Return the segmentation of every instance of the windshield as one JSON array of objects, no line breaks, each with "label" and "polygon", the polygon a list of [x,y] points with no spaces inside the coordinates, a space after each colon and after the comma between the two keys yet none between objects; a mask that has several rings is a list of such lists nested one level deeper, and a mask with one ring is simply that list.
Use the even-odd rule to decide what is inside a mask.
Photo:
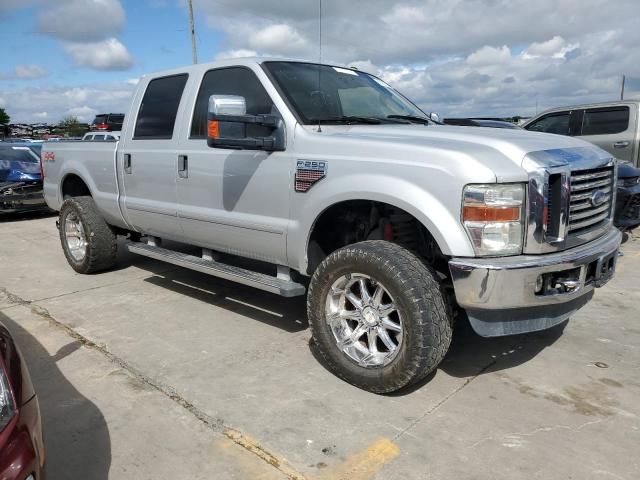
[{"label": "windshield", "polygon": [[319,121],[338,123],[345,119],[374,119],[390,121],[396,116],[427,118],[426,114],[380,79],[368,74],[351,69],[317,64],[294,62],[264,62],[265,66],[277,85],[296,112],[302,123],[311,124]]}]

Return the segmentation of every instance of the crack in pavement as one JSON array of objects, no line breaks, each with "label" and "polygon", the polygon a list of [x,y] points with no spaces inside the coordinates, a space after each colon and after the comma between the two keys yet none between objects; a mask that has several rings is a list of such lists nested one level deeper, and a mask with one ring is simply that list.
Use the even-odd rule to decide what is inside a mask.
[{"label": "crack in pavement", "polygon": [[298,472],[285,461],[267,450],[256,441],[247,436],[235,428],[225,425],[222,419],[210,416],[183,397],[172,387],[151,378],[126,361],[109,351],[105,345],[94,342],[53,317],[46,308],[24,299],[10,292],[5,287],[0,287],[0,292],[17,306],[30,306],[33,313],[48,321],[50,325],[62,331],[75,340],[79,342],[84,346],[100,353],[139,381],[149,386],[172,400],[190,413],[212,431],[225,437],[248,452],[256,456],[273,467],[290,480],[306,480],[306,477]]},{"label": "crack in pavement", "polygon": [[425,412],[418,418],[406,427],[396,434],[393,438],[394,442],[404,435],[410,430],[416,426],[425,418],[434,412],[467,386],[473,381],[498,362],[496,358],[489,363],[480,369],[474,376],[467,378],[463,384],[458,387],[432,407]]}]

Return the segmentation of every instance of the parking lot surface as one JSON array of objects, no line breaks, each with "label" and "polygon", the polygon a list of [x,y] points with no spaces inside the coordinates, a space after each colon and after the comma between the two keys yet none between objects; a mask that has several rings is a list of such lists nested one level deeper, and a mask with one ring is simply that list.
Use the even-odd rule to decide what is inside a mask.
[{"label": "parking lot surface", "polygon": [[455,334],[453,346],[442,366],[421,385],[392,395],[381,396],[358,390],[329,373],[315,357],[306,320],[304,299],[286,299],[121,251],[117,269],[88,277],[76,274],[67,264],[60,247],[53,216],[24,216],[0,219],[0,320],[13,332],[29,364],[42,409],[49,479],[211,478],[336,480],[341,479],[640,479],[640,376],[640,235],[631,235],[623,245],[615,279],[596,292],[595,299],[563,326],[541,333],[493,339],[479,338],[463,323]]}]

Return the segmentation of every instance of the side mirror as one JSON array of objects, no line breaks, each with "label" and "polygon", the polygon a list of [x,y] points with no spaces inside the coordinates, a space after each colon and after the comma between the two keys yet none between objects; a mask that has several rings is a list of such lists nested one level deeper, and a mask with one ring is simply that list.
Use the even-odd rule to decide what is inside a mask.
[{"label": "side mirror", "polygon": [[[229,95],[212,95],[209,97],[207,123],[207,143],[209,147],[219,148],[243,149],[273,151],[281,151],[285,149],[284,122],[279,114],[247,115],[245,97]],[[262,130],[269,134],[265,136],[248,136],[248,130]]]},{"label": "side mirror", "polygon": [[433,112],[429,114],[430,119],[438,123],[442,123],[442,121],[439,114]]}]

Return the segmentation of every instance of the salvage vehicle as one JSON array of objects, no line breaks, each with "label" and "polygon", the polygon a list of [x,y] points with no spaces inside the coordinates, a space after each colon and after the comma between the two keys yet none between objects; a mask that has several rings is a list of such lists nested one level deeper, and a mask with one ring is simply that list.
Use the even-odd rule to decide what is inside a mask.
[{"label": "salvage vehicle", "polygon": [[0,213],[47,209],[43,194],[42,185],[41,162],[38,152],[42,149],[42,144],[12,144],[3,142],[0,146]]},{"label": "salvage vehicle", "polygon": [[614,220],[614,225],[619,228],[625,230],[630,230],[640,225],[640,169],[633,167],[630,163],[620,162],[618,166],[618,186],[616,192],[616,202]]},{"label": "salvage vehicle", "polygon": [[[466,317],[481,336],[499,336],[542,330],[564,322],[613,276],[622,233],[612,227],[612,208],[616,179],[614,158],[601,149],[578,139],[517,130],[436,125],[423,111],[381,79],[355,69],[295,61],[260,59],[237,59],[209,64],[199,64],[146,76],[140,80],[118,142],[76,142],[44,143],[45,200],[59,215],[60,241],[68,263],[78,273],[93,273],[115,265],[118,235],[129,237],[128,251],[289,297],[307,294],[307,311],[317,353],[334,373],[352,384],[375,393],[390,392],[424,379],[443,359],[449,347],[455,320]],[[270,264],[271,275],[234,265],[232,254]],[[164,239],[199,246],[199,256],[163,247]]]},{"label": "salvage vehicle", "polygon": [[28,370],[20,352],[6,327],[0,323],[0,478],[4,480],[43,480],[45,476],[45,455],[40,410],[38,400],[30,378]]}]

